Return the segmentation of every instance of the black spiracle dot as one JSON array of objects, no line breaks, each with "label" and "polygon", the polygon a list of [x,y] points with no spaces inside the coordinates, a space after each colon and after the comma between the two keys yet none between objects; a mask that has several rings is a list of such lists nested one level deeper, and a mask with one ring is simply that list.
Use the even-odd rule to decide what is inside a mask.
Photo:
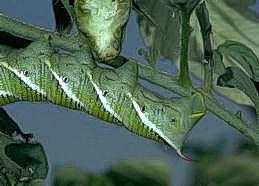
[{"label": "black spiracle dot", "polygon": [[29,77],[29,71],[25,70],[24,72],[23,70],[23,74],[25,77]]},{"label": "black spiracle dot", "polygon": [[172,118],[171,120],[172,122],[176,122],[176,118]]},{"label": "black spiracle dot", "polygon": [[106,90],[102,92],[102,94],[104,97],[107,96],[108,92],[108,90],[107,92]]},{"label": "black spiracle dot", "polygon": [[141,112],[145,112],[146,108],[147,107],[143,106],[141,108]]},{"label": "black spiracle dot", "polygon": [[68,78],[67,77],[63,77],[62,80],[64,83],[68,83]]}]

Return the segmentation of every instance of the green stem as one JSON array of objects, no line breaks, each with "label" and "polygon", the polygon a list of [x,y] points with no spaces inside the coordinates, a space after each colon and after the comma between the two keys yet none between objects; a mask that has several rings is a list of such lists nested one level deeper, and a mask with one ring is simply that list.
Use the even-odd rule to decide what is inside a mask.
[{"label": "green stem", "polygon": [[190,16],[184,8],[182,8],[181,11],[181,45],[180,64],[180,74],[179,81],[180,85],[187,88],[187,87],[191,87],[192,84],[191,81],[189,73],[188,54],[189,56],[189,41],[191,32],[190,21]]},{"label": "green stem", "polygon": [[212,31],[212,27],[210,23],[209,14],[209,13],[206,6],[206,2],[203,2],[196,10],[196,15],[198,19],[201,30],[203,42],[204,58],[203,65],[204,63],[204,84],[203,88],[206,93],[210,93],[212,89],[213,85],[213,59],[212,61],[213,52],[211,39]]},{"label": "green stem", "polygon": [[[54,46],[65,49],[69,51],[74,51],[80,49],[79,44],[74,40],[74,36],[70,36],[66,35],[63,37],[58,37],[57,33],[53,33],[49,31],[29,25],[7,17],[0,14],[0,31],[4,31],[19,37],[27,39],[34,41],[41,39],[42,33],[49,35],[54,38],[53,42]],[[211,95],[204,93],[206,106],[207,106],[208,110],[223,120],[227,122],[227,124],[236,129],[243,134],[248,138],[253,141],[259,146],[259,129],[257,129],[240,118],[236,116],[221,104],[214,99]],[[166,73],[162,72],[155,71],[151,68],[145,65],[138,63],[139,71],[139,77],[161,87],[178,94],[182,96],[186,96],[190,95],[190,91],[197,91],[193,89],[187,88],[179,83],[178,78]],[[183,51],[187,52],[183,58],[186,63],[188,59],[187,55],[188,53],[188,47]],[[188,43],[188,40],[183,43]],[[185,70],[188,71],[188,68]]]},{"label": "green stem", "polygon": [[223,120],[231,126],[236,129],[242,134],[248,138],[252,141],[257,145],[259,146],[259,130],[257,127],[253,127],[253,126],[235,115],[226,108],[221,104],[214,98],[208,95],[206,95],[205,98],[206,105],[210,112],[214,113],[217,116]]},{"label": "green stem", "polygon": [[51,32],[45,29],[31,25],[28,24],[6,16],[0,13],[0,31],[7,32],[15,36],[23,38],[29,40],[34,41],[39,40],[43,37],[47,35],[51,35],[52,42],[55,43],[55,46],[70,51],[80,50],[79,43],[76,35],[72,35],[62,34],[55,32]]}]

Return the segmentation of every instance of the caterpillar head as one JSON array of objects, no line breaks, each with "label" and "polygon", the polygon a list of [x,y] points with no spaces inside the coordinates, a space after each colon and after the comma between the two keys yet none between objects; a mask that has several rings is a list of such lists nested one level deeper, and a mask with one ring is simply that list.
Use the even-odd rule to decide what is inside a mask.
[{"label": "caterpillar head", "polygon": [[201,98],[196,95],[190,96],[192,97],[181,98],[167,99],[161,98],[141,87],[140,89],[136,91],[132,97],[132,100],[134,107],[142,121],[142,123],[153,131],[161,137],[167,144],[175,149],[180,157],[187,160],[191,160],[184,155],[183,155],[181,150],[188,133],[192,129],[195,124],[204,114],[200,113],[193,113],[193,108],[194,102],[199,103],[197,102],[202,100],[196,100]]},{"label": "caterpillar head", "polygon": [[33,90],[36,91],[41,94],[45,95],[44,91],[40,85],[42,81],[42,79],[46,79],[47,73],[46,69],[44,69],[44,65],[46,61],[48,61],[49,57],[53,51],[48,45],[40,42],[32,42],[26,49],[22,49],[16,52],[11,53],[8,58],[8,59],[4,65],[5,67],[14,73],[25,83]]},{"label": "caterpillar head", "polygon": [[124,29],[129,17],[130,12],[131,8],[131,1],[129,0],[76,0],[75,3],[75,11],[77,19],[77,25],[79,30],[89,39],[91,46],[95,51],[97,55],[102,61],[106,61],[110,60],[114,58],[119,54],[121,47],[121,41],[123,34]]}]

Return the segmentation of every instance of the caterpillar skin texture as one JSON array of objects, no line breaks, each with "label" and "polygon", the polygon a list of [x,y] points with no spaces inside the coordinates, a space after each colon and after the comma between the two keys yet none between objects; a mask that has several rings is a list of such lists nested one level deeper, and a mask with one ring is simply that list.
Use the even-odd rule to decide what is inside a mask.
[{"label": "caterpillar skin texture", "polygon": [[142,136],[148,138],[158,141],[162,142],[163,139],[153,131],[148,126],[144,125],[134,108],[134,106],[129,98],[128,93],[133,90],[138,83],[137,80],[137,64],[127,63],[115,70],[96,68],[92,71],[92,76],[91,80],[95,87],[97,91],[96,91],[99,97],[107,111],[111,113],[129,130],[134,133]]},{"label": "caterpillar skin texture", "polygon": [[[65,94],[63,90],[61,89],[58,81],[52,73],[49,67],[50,60],[55,60],[55,57],[52,57],[55,55],[54,50],[47,45],[40,42],[34,42],[26,48],[13,53],[13,55],[8,57],[15,60],[6,60],[5,68],[9,70],[9,73],[13,73],[18,78],[26,85],[23,87],[30,87],[31,92],[35,92],[42,97],[46,98],[49,102],[66,107],[73,109],[80,110],[84,110],[81,105],[73,101],[69,96]],[[29,97],[26,99],[29,101],[38,101],[32,99]]]},{"label": "caterpillar skin texture", "polygon": [[[14,64],[18,65],[21,61],[27,58],[27,56],[25,55],[19,55],[19,57],[16,56],[18,55],[13,55],[11,52],[8,57],[4,56],[5,57],[0,58],[0,106],[4,105],[18,101],[46,101],[46,98],[41,94],[38,91],[34,90],[29,86],[25,83],[17,76],[15,72],[13,72],[8,69],[9,65],[10,64]],[[26,77],[29,75],[27,71],[22,71],[21,74],[22,77]]]},{"label": "caterpillar skin texture", "polygon": [[6,66],[5,62],[0,61],[0,106],[4,105],[18,101],[41,101],[45,100],[44,98],[35,91],[34,91],[29,87],[22,81],[13,73],[12,73],[3,66]]},{"label": "caterpillar skin texture", "polygon": [[113,71],[111,70],[106,70],[97,68],[93,70],[93,82],[98,89],[98,94],[103,103],[104,107],[123,123],[123,124],[128,130],[141,136],[159,141],[163,141],[170,146],[173,147],[182,158],[189,159],[182,154],[181,149],[187,135],[197,122],[205,113],[205,105],[203,102],[203,97],[197,93],[196,93],[190,97],[182,98],[166,99],[159,96],[138,84],[137,77],[137,64],[127,63],[121,67]]},{"label": "caterpillar skin texture", "polygon": [[131,0],[75,0],[75,11],[77,19],[77,26],[80,31],[87,37],[90,42],[91,48],[94,50],[101,61],[108,61],[114,58],[119,55],[121,48],[121,43],[125,27],[127,22],[129,18],[131,7]]},{"label": "caterpillar skin texture", "polygon": [[[70,57],[69,59],[67,55],[56,55],[57,60],[50,60],[50,67],[52,71],[55,75],[55,78],[58,79],[60,85],[62,89],[73,101],[78,102],[82,105],[88,113],[96,117],[115,124],[121,125],[121,123],[109,112],[105,109],[100,99],[99,98],[95,88],[91,82],[89,76],[89,72],[93,70],[96,66],[91,56],[85,55],[84,60],[78,60],[74,57]],[[84,61],[84,63],[80,63],[77,61]]]},{"label": "caterpillar skin texture", "polygon": [[[53,103],[70,108],[84,111],[101,119],[124,126],[130,131],[141,136],[165,143],[175,149],[180,156],[186,159],[182,153],[181,148],[188,133],[195,124],[205,113],[206,109],[204,105],[203,95],[196,93],[189,97],[168,99],[163,98],[143,87],[138,82],[138,78],[137,65],[129,62],[116,69],[102,68],[96,65],[89,51],[78,51],[75,55],[61,54],[57,53],[46,44],[39,42],[35,42],[26,48],[10,54],[10,56],[1,59],[1,67],[8,76],[2,74],[0,82],[2,93],[11,90],[2,85],[16,84],[22,90],[26,90],[29,88],[30,92],[33,96],[13,91],[11,93],[14,98],[25,99],[29,101],[40,101],[44,98]],[[3,105],[9,101],[4,101],[1,101]],[[35,99],[36,94],[40,97]],[[14,102],[14,99],[9,102]]]}]

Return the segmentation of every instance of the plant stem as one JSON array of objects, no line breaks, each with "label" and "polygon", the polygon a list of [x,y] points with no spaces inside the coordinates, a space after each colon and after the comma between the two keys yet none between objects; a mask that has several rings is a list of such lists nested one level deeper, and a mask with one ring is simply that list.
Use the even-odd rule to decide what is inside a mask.
[{"label": "plant stem", "polygon": [[179,81],[180,85],[187,88],[187,87],[191,87],[192,84],[191,81],[189,74],[189,66],[188,62],[189,48],[189,42],[191,31],[190,20],[190,16],[187,11],[183,8],[181,8],[181,45],[180,64],[180,74]]},{"label": "plant stem", "polygon": [[257,127],[253,127],[252,124],[250,124],[238,117],[227,109],[227,108],[224,107],[224,105],[219,103],[216,99],[209,95],[206,95],[205,98],[205,102],[207,107],[209,111],[213,113],[227,123],[232,127],[236,129],[242,134],[259,146],[259,130]]},{"label": "plant stem", "polygon": [[211,40],[212,28],[211,23],[210,25],[209,13],[206,6],[206,2],[203,2],[196,10],[196,15],[198,19],[202,35],[203,42],[204,58],[203,65],[204,63],[204,83],[203,88],[206,93],[210,93],[212,89],[213,85],[213,59],[212,61],[213,53],[212,44]]},{"label": "plant stem", "polygon": [[0,31],[6,32],[18,37],[33,41],[39,40],[45,35],[51,35],[52,42],[56,44],[54,46],[62,48],[66,50],[71,51],[79,50],[80,48],[78,42],[77,36],[76,35],[72,35],[62,34],[55,32],[51,32],[45,29],[31,25],[28,24],[6,16],[0,13]]},{"label": "plant stem", "polygon": [[[58,33],[53,33],[49,31],[29,25],[7,17],[0,14],[0,31],[4,31],[19,37],[27,39],[34,41],[41,39],[41,35],[46,34],[56,39],[52,41],[54,46],[70,51],[74,51],[80,49],[78,42],[74,40],[74,36],[64,35],[66,36],[60,37]],[[221,104],[214,99],[211,95],[204,93],[206,106],[207,106],[208,110],[226,122],[227,124],[236,129],[241,133],[254,142],[259,146],[259,129],[256,128],[236,116]],[[166,73],[152,70],[153,69],[143,64],[138,63],[139,77],[161,87],[178,94],[182,96],[186,96],[190,95],[190,91],[197,91],[194,89],[183,86],[179,83],[178,78]],[[187,62],[188,58],[188,47],[185,46],[185,56],[183,56],[185,63]],[[183,43],[188,43],[189,40],[187,40]],[[188,72],[188,67],[184,67]]]}]

